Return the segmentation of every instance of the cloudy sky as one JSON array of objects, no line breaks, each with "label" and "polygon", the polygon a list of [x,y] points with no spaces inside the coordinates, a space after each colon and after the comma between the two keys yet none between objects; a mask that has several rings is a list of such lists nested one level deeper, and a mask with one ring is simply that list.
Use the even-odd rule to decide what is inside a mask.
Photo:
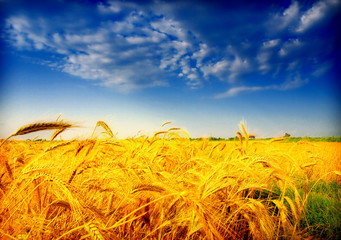
[{"label": "cloudy sky", "polygon": [[82,127],[67,133],[85,137],[98,120],[105,121],[119,137],[133,136],[140,130],[147,134],[157,130],[164,121],[172,120],[176,126],[185,128],[192,137],[233,137],[240,121],[245,121],[249,131],[259,137],[280,136],[287,132],[294,136],[337,136],[341,134],[340,73],[340,26],[341,0],[293,1],[225,1],[163,1],[159,0],[143,1],[126,1],[54,0],[40,1],[0,0],[1,28],[0,138],[4,138],[24,124],[39,121],[55,120],[61,114],[63,119],[77,124]]}]

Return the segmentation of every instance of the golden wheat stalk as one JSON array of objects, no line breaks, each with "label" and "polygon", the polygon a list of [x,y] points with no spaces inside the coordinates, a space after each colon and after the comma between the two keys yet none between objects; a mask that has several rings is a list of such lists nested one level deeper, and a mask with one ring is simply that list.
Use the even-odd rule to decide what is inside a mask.
[{"label": "golden wheat stalk", "polygon": [[166,134],[169,132],[167,131],[159,131],[157,132],[152,136],[155,137],[162,134]]},{"label": "golden wheat stalk", "polygon": [[52,141],[61,133],[65,130],[67,129],[65,128],[61,128],[63,129],[57,129],[53,134],[51,137],[50,141]]},{"label": "golden wheat stalk", "polygon": [[287,138],[285,137],[282,137],[278,138],[274,138],[269,141],[269,143],[271,143],[285,140]]},{"label": "golden wheat stalk", "polygon": [[47,152],[55,149],[61,147],[66,146],[74,142],[75,142],[75,140],[71,140],[71,141],[61,143],[53,146],[46,149],[45,148],[45,152]]},{"label": "golden wheat stalk", "polygon": [[171,131],[179,131],[182,129],[180,128],[175,127],[171,128],[167,130],[168,132]]},{"label": "golden wheat stalk", "polygon": [[56,206],[71,210],[71,206],[69,202],[62,200],[57,200],[53,201],[52,203],[50,203],[48,207]]},{"label": "golden wheat stalk", "polygon": [[[5,139],[0,145],[0,147],[10,138],[14,136],[22,135],[30,133],[44,130],[61,129],[65,129],[71,127],[72,127],[72,125],[67,123],[57,122],[47,122],[43,123],[35,123],[26,125],[20,128],[14,133]],[[8,163],[8,159],[4,160],[4,164],[9,175],[13,180],[13,174],[11,169]]]},{"label": "golden wheat stalk", "polygon": [[235,133],[237,134],[240,141],[240,145],[242,146],[243,145],[243,141],[241,133],[238,131]]},{"label": "golden wheat stalk", "polygon": [[115,136],[114,135],[109,127],[106,123],[102,121],[98,121],[96,124],[96,125],[94,129],[90,138],[90,139],[92,138],[97,127],[100,126],[105,130],[106,130],[106,132],[111,138]]},{"label": "golden wheat stalk", "polygon": [[13,178],[13,173],[9,165],[7,160],[5,160],[5,166],[9,175],[12,180]]},{"label": "golden wheat stalk", "polygon": [[86,231],[90,234],[91,238],[91,239],[96,240],[104,240],[104,238],[100,232],[98,227],[93,222],[89,222],[89,223],[85,225],[85,227]]},{"label": "golden wheat stalk", "polygon": [[190,139],[190,137],[188,133],[186,131],[182,130],[181,131],[185,136],[187,139]]},{"label": "golden wheat stalk", "polygon": [[36,140],[39,136],[38,134],[37,136],[32,139],[32,141]]},{"label": "golden wheat stalk", "polygon": [[20,128],[14,133],[8,137],[1,143],[0,147],[10,138],[14,136],[23,135],[30,133],[44,130],[63,129],[69,128],[73,126],[72,125],[68,123],[58,122],[45,122],[43,123],[35,123],[26,125]]},{"label": "golden wheat stalk", "polygon": [[22,135],[30,133],[44,130],[63,129],[69,128],[73,126],[72,125],[68,123],[58,122],[45,122],[41,123],[35,123],[26,125],[17,130],[14,134],[10,135],[13,136]]},{"label": "golden wheat stalk", "polygon": [[162,127],[168,124],[169,124],[173,123],[171,121],[167,121],[165,122],[160,126]]},{"label": "golden wheat stalk", "polygon": [[57,121],[58,121],[62,114],[63,113],[59,114],[59,115],[56,120]]},{"label": "golden wheat stalk", "polygon": [[247,148],[248,145],[249,136],[248,133],[246,131],[244,126],[243,123],[240,123],[240,126],[244,135],[245,139],[245,144]]},{"label": "golden wheat stalk", "polygon": [[318,160],[317,160],[314,162],[308,163],[301,165],[300,166],[301,169],[307,168],[308,167],[313,166],[317,164]]},{"label": "golden wheat stalk", "polygon": [[135,187],[134,188],[131,193],[135,193],[141,191],[150,191],[157,192],[161,193],[161,192],[165,191],[165,189],[159,186],[154,185],[150,184],[143,184],[139,185]]}]

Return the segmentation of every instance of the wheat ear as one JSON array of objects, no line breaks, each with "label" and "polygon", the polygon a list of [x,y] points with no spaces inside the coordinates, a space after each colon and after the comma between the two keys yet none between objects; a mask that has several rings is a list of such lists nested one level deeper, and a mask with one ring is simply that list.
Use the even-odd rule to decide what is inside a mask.
[{"label": "wheat ear", "polygon": [[237,134],[240,141],[240,145],[242,146],[243,145],[243,141],[241,133],[238,131],[235,133]]},{"label": "wheat ear", "polygon": [[104,129],[105,129],[107,133],[110,137],[114,137],[114,135],[109,127],[106,123],[102,121],[98,121],[96,124],[95,128],[94,129],[90,138],[90,139],[92,138],[96,128],[99,126],[100,126]]},{"label": "wheat ear", "polygon": [[55,131],[51,137],[50,142],[51,142],[61,133],[65,130],[66,130],[66,128],[63,128],[59,129],[55,130]]},{"label": "wheat ear", "polygon": [[160,126],[162,127],[168,124],[169,124],[173,123],[171,121],[167,121],[165,122]]},{"label": "wheat ear", "polygon": [[22,135],[30,133],[44,130],[63,129],[69,128],[73,126],[72,125],[67,123],[59,122],[46,122],[44,123],[35,123],[26,125],[20,128],[14,133],[8,137],[4,140],[3,141],[0,146],[1,147],[4,143],[6,141],[10,138],[14,136]]},{"label": "wheat ear", "polygon": [[[72,125],[67,123],[59,122],[48,122],[44,123],[35,123],[26,125],[20,128],[13,134],[6,138],[0,145],[0,147],[10,138],[14,136],[22,135],[30,133],[44,130],[59,129],[65,129],[71,127],[72,127]],[[11,178],[13,177],[13,175],[8,163],[7,159],[6,159],[4,164]]]},{"label": "wheat ear", "polygon": [[85,225],[85,228],[87,232],[91,235],[91,239],[96,240],[104,240],[104,238],[100,232],[98,227],[93,222],[89,222],[89,223]]},{"label": "wheat ear", "polygon": [[162,187],[150,184],[142,184],[137,186],[136,186],[131,193],[135,193],[141,191],[152,191],[161,193],[162,192],[166,190]]},{"label": "wheat ear", "polygon": [[42,123],[35,123],[26,125],[17,130],[12,136],[22,135],[30,133],[44,130],[63,129],[69,128],[73,126],[72,125],[67,123],[59,122],[46,122]]},{"label": "wheat ear", "polygon": [[248,145],[249,135],[247,133],[243,124],[244,123],[240,123],[240,126],[243,132],[245,139],[245,144],[247,148]]}]

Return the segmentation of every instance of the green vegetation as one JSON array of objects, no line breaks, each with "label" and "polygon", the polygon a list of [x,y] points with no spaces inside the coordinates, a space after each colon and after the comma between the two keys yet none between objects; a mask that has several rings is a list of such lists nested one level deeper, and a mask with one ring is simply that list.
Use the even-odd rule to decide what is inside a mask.
[{"label": "green vegetation", "polygon": [[[289,137],[285,136],[287,137],[282,141],[285,142],[293,142],[304,141],[323,142],[341,142],[341,136],[336,137],[332,136],[326,137]],[[223,138],[219,137],[209,137],[208,139],[211,141],[238,141],[238,137]],[[257,138],[255,139],[248,139],[252,141],[255,140],[269,140],[272,138]],[[202,140],[202,138],[191,138],[191,140]],[[286,133],[286,135],[291,135]],[[245,140],[244,136],[243,139],[244,140]]]},{"label": "green vegetation", "polygon": [[[319,181],[312,181],[307,186],[305,179],[300,179],[297,183],[299,193],[304,202],[305,197],[305,193],[308,193],[304,207],[304,213],[300,222],[300,229],[306,229],[309,235],[319,239],[341,239],[341,185],[335,181],[327,182],[321,180]],[[255,196],[264,199],[269,199],[269,194],[273,196],[279,196],[283,193],[279,187],[275,184],[272,193],[263,192]],[[294,189],[289,189],[283,194],[293,200],[295,200]],[[288,202],[285,202],[287,208],[290,208]]]},{"label": "green vegetation", "polygon": [[[320,181],[316,182],[311,182],[309,188],[311,192],[309,193],[305,207],[305,218],[302,219],[301,223],[301,227],[309,229],[309,234],[324,239],[341,239],[341,185],[334,181],[328,183],[324,181]],[[303,185],[300,191],[303,197],[304,187]]]},{"label": "green vegetation", "polygon": [[284,142],[297,142],[303,140],[307,141],[322,142],[341,142],[341,136],[336,137],[332,136],[328,136],[330,137],[294,137],[286,138]]}]

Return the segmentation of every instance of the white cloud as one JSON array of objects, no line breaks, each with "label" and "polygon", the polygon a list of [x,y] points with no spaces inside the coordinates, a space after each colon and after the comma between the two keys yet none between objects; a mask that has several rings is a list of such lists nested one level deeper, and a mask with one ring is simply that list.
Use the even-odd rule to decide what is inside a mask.
[{"label": "white cloud", "polygon": [[[192,46],[193,36],[188,35],[187,31],[183,30],[179,22],[163,17],[154,18],[150,23],[149,15],[143,12],[131,11],[124,19],[120,20],[102,22],[100,27],[94,28],[86,27],[75,30],[66,28],[62,30],[49,28],[49,19],[40,18],[41,23],[29,17],[15,16],[7,19],[6,26],[12,44],[18,48],[34,49],[62,54],[59,66],[54,68],[85,79],[94,80],[105,86],[111,86],[125,91],[134,88],[167,85],[166,78],[173,71],[178,71],[182,73],[182,78],[191,86],[200,84],[200,74],[193,70],[191,64],[193,52],[198,52],[198,47]],[[99,5],[99,8],[104,8],[104,5]]]},{"label": "white cloud", "polygon": [[107,30],[103,28],[99,28],[99,29],[94,31],[90,33],[80,34],[68,34],[70,33],[65,34],[65,41],[69,44],[88,44],[103,43],[107,40],[108,36],[108,32]]},{"label": "white cloud", "polygon": [[196,60],[196,63],[197,67],[201,67],[203,63],[203,61],[207,56],[209,52],[209,49],[207,44],[203,43],[201,43],[199,47],[199,50],[193,53],[192,58]]},{"label": "white cloud", "polygon": [[263,42],[262,48],[263,47],[264,48],[272,48],[278,45],[280,41],[280,39],[275,39],[271,40]]},{"label": "white cloud", "polygon": [[158,31],[172,36],[176,36],[179,39],[185,40],[186,39],[186,35],[184,30],[182,28],[180,23],[171,19],[163,18],[162,19],[158,21],[154,21],[149,24],[154,28],[154,29]]},{"label": "white cloud", "polygon": [[247,59],[242,59],[238,56],[236,56],[234,60],[234,61],[231,62],[231,67],[230,65],[229,71],[231,72],[230,77],[231,79],[235,79],[240,73],[245,73],[249,68],[249,63]]},{"label": "white cloud", "polygon": [[259,46],[258,52],[256,58],[258,66],[257,68],[260,72],[262,75],[266,74],[273,69],[273,67],[274,53],[278,48],[280,46],[281,40],[279,39],[273,39],[268,41],[264,41],[260,47]]},{"label": "white cloud", "polygon": [[257,86],[253,87],[242,86],[240,87],[235,87],[231,88],[225,92],[220,94],[218,94],[214,97],[217,99],[221,99],[224,98],[233,97],[239,95],[240,93],[247,92],[252,92],[264,90],[269,89],[269,87],[261,87]]},{"label": "white cloud", "polygon": [[171,40],[173,41],[168,41],[163,43],[160,45],[161,49],[165,52],[162,59],[161,60],[160,68],[163,69],[168,69],[175,70],[179,68],[181,61],[181,59],[186,58],[185,54],[189,53],[191,47],[189,42],[185,41]]},{"label": "white cloud", "polygon": [[204,70],[204,72],[205,76],[209,74],[218,75],[223,72],[225,72],[230,65],[230,62],[224,59],[222,60],[210,65],[207,65],[202,69],[206,69],[206,71]]},{"label": "white cloud", "polygon": [[293,1],[290,6],[286,9],[284,10],[282,14],[277,14],[270,20],[268,24],[270,25],[273,30],[282,30],[288,27],[288,25],[294,22],[297,18],[299,14],[299,7],[298,2],[294,1]]},{"label": "white cloud", "polygon": [[29,19],[23,16],[13,16],[15,17],[11,17],[6,20],[6,27],[12,41],[12,44],[19,48],[19,49],[26,48],[34,48],[39,50],[43,49],[44,46],[46,42],[46,39],[42,36],[30,30],[35,26],[31,24]]},{"label": "white cloud", "polygon": [[294,39],[290,39],[282,45],[281,49],[279,50],[279,54],[282,58],[283,57],[294,51],[298,51],[296,50],[304,45],[302,41],[297,38]]},{"label": "white cloud", "polygon": [[299,61],[297,60],[294,61],[289,63],[287,69],[289,71],[291,71],[295,69],[299,65]]},{"label": "white cloud", "polygon": [[288,80],[282,84],[281,85],[277,85],[273,86],[274,89],[281,90],[287,90],[299,88],[303,86],[309,82],[309,80],[307,79],[301,79],[301,76],[298,74],[296,74],[293,78]]},{"label": "white cloud", "polygon": [[[232,60],[224,58],[214,63],[209,63],[203,64],[201,68],[200,69],[203,73],[206,78],[210,75],[217,77],[221,80],[223,81],[227,81],[232,82],[236,81],[237,77],[252,71],[252,67],[247,58],[243,58],[240,56],[238,54],[234,49],[233,53],[229,53],[228,55],[232,54],[231,56]],[[231,46],[228,47],[231,48]]]},{"label": "white cloud", "polygon": [[313,76],[318,77],[322,76],[324,74],[332,67],[332,63],[330,62],[326,62],[321,64],[320,64],[318,68],[317,66],[317,68],[312,74]]},{"label": "white cloud", "polygon": [[121,7],[118,2],[113,1],[109,1],[108,5],[104,5],[103,3],[99,3],[98,6],[98,10],[101,12],[106,14],[111,13],[118,13],[122,10]]},{"label": "white cloud", "polygon": [[61,37],[58,33],[54,33],[53,35],[53,39],[56,44],[61,44],[62,42],[62,38]]},{"label": "white cloud", "polygon": [[213,97],[216,99],[221,99],[225,98],[234,97],[242,93],[253,92],[255,92],[267,90],[277,90],[284,91],[299,88],[303,86],[309,82],[308,79],[301,79],[300,75],[296,74],[293,78],[294,79],[289,79],[283,83],[278,85],[258,86],[245,86],[233,87],[226,91],[226,92],[218,94]]},{"label": "white cloud", "polygon": [[301,16],[299,25],[297,29],[295,30],[298,32],[303,32],[325,17],[328,13],[328,11],[335,7],[339,4],[339,0],[322,0],[317,2]]},{"label": "white cloud", "polygon": [[189,57],[184,57],[186,58],[182,58],[180,62],[180,63],[182,70],[182,75],[185,75],[190,73],[191,69],[189,61]]},{"label": "white cloud", "polygon": [[201,83],[200,77],[197,73],[197,72],[192,71],[192,73],[188,74],[187,79],[188,77],[189,81],[187,81],[187,85],[191,87],[190,88],[194,89],[199,87],[200,86],[202,82]]},{"label": "white cloud", "polygon": [[130,32],[134,29],[133,23],[128,21],[128,19],[125,21],[111,21],[106,24],[107,25],[107,29],[112,32],[117,33],[124,34]]},{"label": "white cloud", "polygon": [[293,1],[291,5],[283,12],[283,19],[285,23],[288,23],[294,19],[297,15],[299,11],[299,7],[297,2],[295,1]]},{"label": "white cloud", "polygon": [[159,39],[155,37],[146,37],[136,36],[132,36],[130,37],[126,37],[126,39],[129,43],[134,44],[141,44],[151,42],[160,42],[161,39]]},{"label": "white cloud", "polygon": [[266,63],[269,59],[271,53],[267,51],[268,52],[263,52],[265,51],[261,52],[256,56],[258,57],[256,57],[259,63],[262,64]]},{"label": "white cloud", "polygon": [[270,58],[271,54],[271,53],[267,51],[259,52],[256,58],[258,62],[259,65],[258,70],[260,70],[262,74],[264,74],[268,72],[271,68],[271,66],[269,62],[268,62]]},{"label": "white cloud", "polygon": [[[203,40],[202,33],[197,34],[186,27],[185,22],[177,21],[176,15],[167,15],[167,13],[157,15],[150,11],[141,10],[138,4],[132,5],[127,2],[118,2],[110,1],[107,5],[99,3],[97,7],[103,20],[95,25],[90,21],[89,26],[85,23],[83,27],[75,27],[63,22],[63,17],[51,19],[42,17],[36,19],[21,15],[9,17],[6,21],[6,30],[12,44],[19,49],[25,49],[39,51],[45,51],[53,54],[57,53],[57,60],[53,68],[85,79],[94,80],[94,83],[126,90],[135,88],[167,85],[172,77],[177,76],[182,79],[191,87],[201,86],[203,80],[218,79],[222,81],[237,84],[246,79],[250,73],[261,74],[272,74],[275,70],[279,73],[289,70],[296,70],[301,62],[288,61],[288,57],[293,56],[304,44],[300,39],[295,38],[285,41],[276,35],[269,39],[255,42],[245,39],[236,44],[232,41],[229,45],[217,46]],[[298,2],[293,1],[289,7],[274,17],[273,24],[280,28],[287,26],[298,19],[299,11]],[[230,91],[227,95],[231,95],[247,91],[259,91],[261,87],[254,88],[237,88]],[[115,14],[119,12],[119,17],[102,16],[108,14]],[[60,20],[60,24],[56,25],[50,21]],[[51,62],[44,61],[46,65],[52,66]]]}]

